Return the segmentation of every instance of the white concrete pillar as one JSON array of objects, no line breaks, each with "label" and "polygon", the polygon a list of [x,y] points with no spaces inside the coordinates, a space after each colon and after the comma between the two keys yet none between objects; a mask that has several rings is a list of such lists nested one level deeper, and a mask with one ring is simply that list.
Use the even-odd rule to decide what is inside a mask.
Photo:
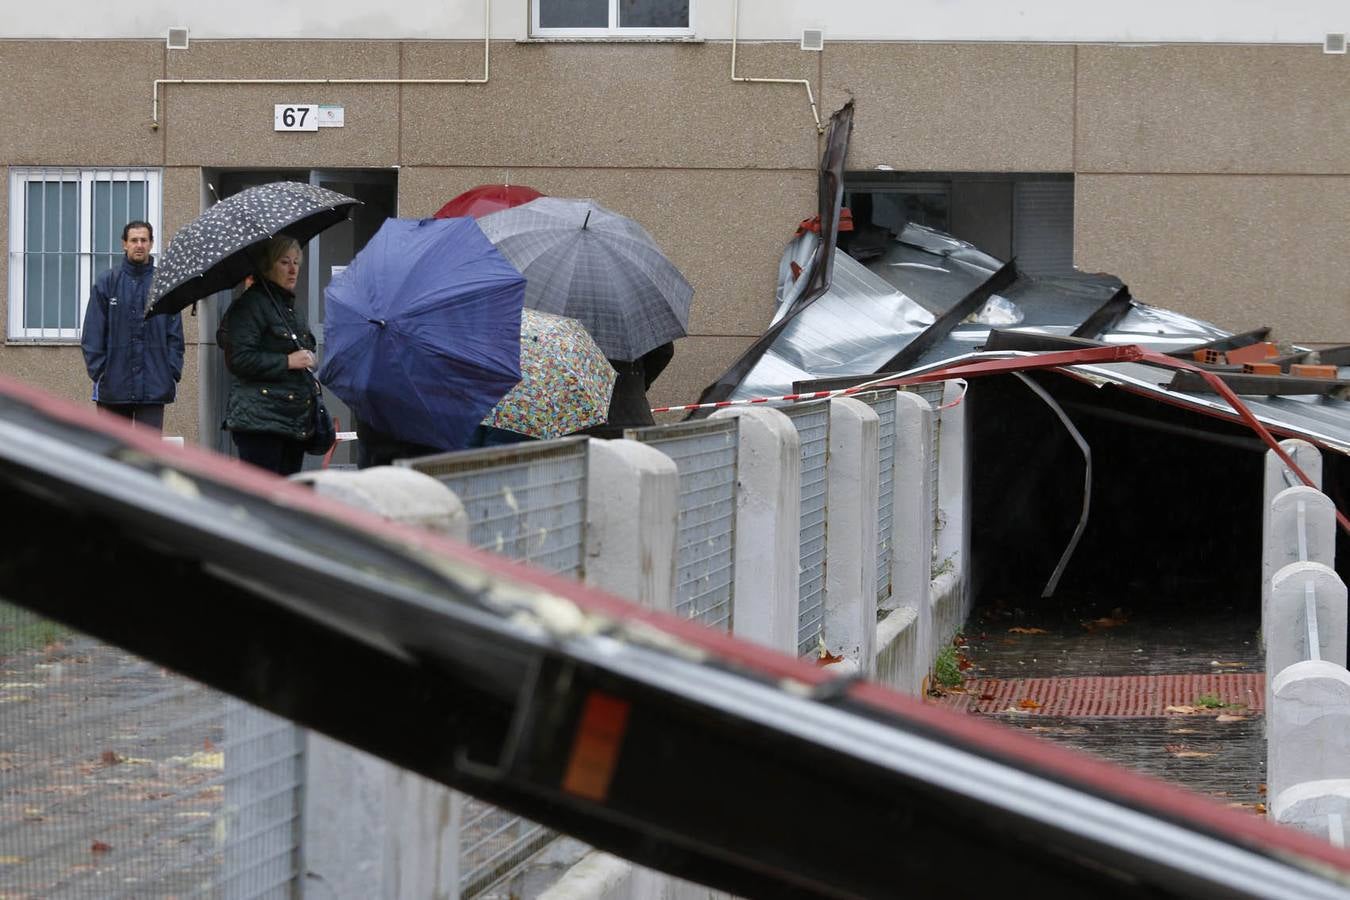
[{"label": "white concrete pillar", "polygon": [[[310,731],[306,751],[303,825],[305,858],[313,892],[318,896],[365,897],[399,900],[458,896],[460,847],[459,826],[463,797],[448,788]],[[402,523],[419,526],[463,540],[468,538],[468,519],[457,496],[435,478],[404,467],[378,467],[362,470],[317,470],[296,475],[292,479],[311,485],[317,493]]]},{"label": "white concrete pillar", "polygon": [[468,520],[462,504],[452,491],[433,477],[409,468],[382,466],[361,470],[314,470],[292,476],[293,481],[310,485],[316,493],[404,524],[413,525],[466,541],[468,533]]},{"label": "white concrete pillar", "polygon": [[590,441],[585,549],[586,559],[584,581],[653,609],[672,611],[674,600],[679,503],[679,478],[675,462],[655,448],[630,440],[594,440]]},{"label": "white concrete pillar", "polygon": [[1272,705],[1268,710],[1268,757],[1267,774],[1268,794],[1273,797],[1301,782],[1337,778],[1350,778],[1350,673],[1343,667],[1326,661],[1302,661],[1289,666],[1276,675],[1272,688]]},{"label": "white concrete pillar", "polygon": [[1304,782],[1291,786],[1274,797],[1270,809],[1271,818],[1280,824],[1291,826],[1326,840],[1339,847],[1345,847],[1350,836],[1350,779],[1337,778]]},{"label": "white concrete pillar", "polygon": [[739,439],[735,563],[734,635],[795,656],[799,583],[798,560],[800,505],[800,440],[790,419],[778,410],[760,407],[732,407],[715,412],[710,418],[739,418]]},{"label": "white concrete pillar", "polygon": [[829,454],[827,466],[826,585],[823,637],[828,653],[851,661],[860,672],[870,676],[874,669],[876,637],[876,561],[880,419],[866,403],[852,398],[836,398],[829,403]]},{"label": "white concrete pillar", "polygon": [[[1261,591],[1262,611],[1268,607],[1271,577],[1280,566],[1273,566],[1264,549],[1269,540],[1271,504],[1279,493],[1289,487],[1297,486],[1301,483],[1273,450],[1267,450],[1265,454],[1262,513],[1263,566]],[[1280,446],[1314,482],[1320,490],[1322,482],[1322,458],[1319,449],[1307,441],[1296,439],[1287,439],[1279,442]]]},{"label": "white concrete pillar", "polygon": [[[1298,561],[1318,562],[1334,569],[1336,524],[1334,506],[1329,498],[1316,489],[1304,486],[1296,486],[1277,493],[1270,506],[1266,532],[1263,536],[1262,570],[1272,576],[1285,566]],[[1268,579],[1263,585],[1262,623],[1269,617],[1270,586]],[[1300,517],[1307,546],[1300,547]]]},{"label": "white concrete pillar", "polygon": [[[930,441],[933,413],[928,402],[916,394],[901,391],[896,396],[895,443],[896,468],[894,475],[892,562],[893,602],[898,611],[913,610],[915,632],[914,651],[918,657],[912,670],[920,683],[931,664],[934,652],[933,613],[930,598],[934,540],[929,477]],[[895,684],[901,690],[918,694],[921,684]]]},{"label": "white concrete pillar", "polygon": [[1262,626],[1266,650],[1266,702],[1269,709],[1273,681],[1278,674],[1292,664],[1313,658],[1308,645],[1307,586],[1313,588],[1319,659],[1345,667],[1346,662],[1347,618],[1347,588],[1335,571],[1320,563],[1298,562],[1284,566],[1273,576],[1268,611]]}]

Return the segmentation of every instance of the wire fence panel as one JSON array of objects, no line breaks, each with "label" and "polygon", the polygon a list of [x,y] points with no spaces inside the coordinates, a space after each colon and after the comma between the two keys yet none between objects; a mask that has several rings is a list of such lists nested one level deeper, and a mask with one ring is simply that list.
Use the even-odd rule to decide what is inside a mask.
[{"label": "wire fence panel", "polygon": [[879,451],[878,455],[879,485],[879,501],[877,515],[877,553],[876,566],[877,578],[876,595],[878,603],[885,601],[892,593],[892,572],[891,559],[894,512],[894,472],[895,450],[895,392],[890,390],[855,395],[879,416]]},{"label": "wire fence panel", "polygon": [[930,496],[930,517],[933,522],[934,550],[937,544],[937,533],[943,525],[940,507],[939,493],[940,473],[940,414],[945,383],[935,382],[908,386],[904,389],[913,391],[928,402],[933,413],[926,443],[929,457],[928,477]]},{"label": "wire fence panel", "polygon": [[584,533],[586,512],[587,440],[571,438],[554,441],[524,443],[420,458],[398,462],[435,478],[452,490],[464,506],[470,525],[470,544],[557,573],[580,578],[584,573]]},{"label": "wire fence panel", "polygon": [[826,567],[827,474],[829,430],[829,401],[789,405],[780,408],[791,420],[799,435],[801,459],[801,499],[799,554],[798,655],[806,656],[816,652],[823,632]]},{"label": "wire fence panel", "polygon": [[17,607],[0,603],[0,898],[158,897],[289,898],[298,893],[302,866],[300,845],[304,730],[116,648],[71,631]]},{"label": "wire fence panel", "polygon": [[648,444],[668,456],[676,465],[679,475],[679,510],[675,614],[730,632],[734,621],[734,554],[738,441],[739,429],[736,419],[691,422],[625,431],[625,437]]},{"label": "wire fence panel", "polygon": [[[457,494],[469,519],[469,538],[471,545],[579,579],[583,576],[588,460],[588,441],[572,437],[555,441],[522,443],[398,462],[437,479]],[[460,897],[476,898],[513,876],[560,836],[541,825],[477,799],[466,796],[460,828]]]}]

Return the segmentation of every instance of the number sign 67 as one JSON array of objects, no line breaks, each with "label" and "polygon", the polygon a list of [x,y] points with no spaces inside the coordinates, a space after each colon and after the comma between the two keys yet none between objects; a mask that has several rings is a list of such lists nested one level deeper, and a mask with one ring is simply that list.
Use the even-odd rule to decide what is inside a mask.
[{"label": "number sign 67", "polygon": [[298,131],[302,132],[318,130],[318,104],[275,104],[274,109],[274,131]]}]

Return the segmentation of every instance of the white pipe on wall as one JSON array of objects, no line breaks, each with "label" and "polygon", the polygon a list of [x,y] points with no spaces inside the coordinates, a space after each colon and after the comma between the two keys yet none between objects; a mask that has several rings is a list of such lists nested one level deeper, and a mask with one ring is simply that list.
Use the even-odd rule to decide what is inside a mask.
[{"label": "white pipe on wall", "polygon": [[796,79],[745,77],[736,75],[737,51],[737,45],[739,26],[739,0],[733,0],[732,51],[731,78],[732,82],[754,83],[799,84],[805,87],[818,134],[823,134],[826,130],[821,120],[811,84],[808,79]]}]

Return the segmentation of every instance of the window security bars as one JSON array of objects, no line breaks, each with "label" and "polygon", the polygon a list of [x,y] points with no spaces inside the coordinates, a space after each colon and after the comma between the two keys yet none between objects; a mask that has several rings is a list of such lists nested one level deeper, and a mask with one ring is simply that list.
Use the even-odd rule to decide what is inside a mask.
[{"label": "window security bars", "polygon": [[800,579],[798,617],[798,655],[804,657],[816,653],[823,636],[826,562],[827,478],[829,429],[829,401],[789,405],[780,408],[791,420],[799,435],[801,462],[801,496],[799,558]]},{"label": "window security bars", "polygon": [[[585,439],[569,438],[555,441],[526,443],[408,460],[400,463],[438,479],[457,495],[469,519],[470,544],[561,574],[581,578],[584,573],[584,533],[586,517],[588,445]],[[543,826],[474,798],[466,796],[460,830],[460,897],[476,898],[511,877],[559,836]]]},{"label": "window security bars", "polygon": [[303,731],[288,722],[18,608],[0,602],[0,896],[85,898],[152,897],[290,898],[298,892],[301,873]]},{"label": "window security bars", "polygon": [[119,263],[122,256],[121,232],[129,220],[148,220],[160,237],[160,172],[154,169],[11,168],[10,180],[9,315],[8,335],[11,340],[77,341],[92,282],[102,272]]},{"label": "window security bars", "polygon": [[625,437],[651,445],[674,461],[679,474],[679,504],[675,614],[730,632],[734,623],[734,554],[738,436],[738,424],[734,419],[690,422],[625,431]]}]

